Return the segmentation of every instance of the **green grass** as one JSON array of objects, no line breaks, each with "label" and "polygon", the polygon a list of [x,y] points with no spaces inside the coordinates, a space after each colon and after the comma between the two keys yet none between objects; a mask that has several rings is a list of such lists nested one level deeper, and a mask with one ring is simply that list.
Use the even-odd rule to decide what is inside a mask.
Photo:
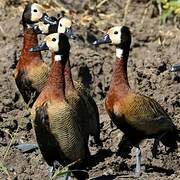
[{"label": "green grass", "polygon": [[84,172],[88,173],[88,172],[84,170],[78,170],[80,169],[75,170],[77,169],[71,170],[69,170],[69,166],[70,167],[76,164],[77,163],[78,163],[82,160],[79,159],[69,164],[63,168],[59,170],[59,169],[56,170],[51,178],[51,180],[55,180],[56,178],[66,176],[67,177],[71,177],[74,175],[71,173],[76,172]]},{"label": "green grass", "polygon": [[161,18],[161,22],[162,24],[166,23],[167,19],[171,17],[173,17],[173,18],[175,21],[177,17],[180,16],[180,0],[156,0],[157,3],[159,8]]}]

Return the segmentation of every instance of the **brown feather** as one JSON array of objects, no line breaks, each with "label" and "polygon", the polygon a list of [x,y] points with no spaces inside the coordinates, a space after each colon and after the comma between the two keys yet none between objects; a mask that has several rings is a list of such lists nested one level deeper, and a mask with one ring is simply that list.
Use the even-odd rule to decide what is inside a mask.
[{"label": "brown feather", "polygon": [[[79,159],[83,159],[87,154],[87,141],[85,141],[81,133],[80,127],[78,122],[80,117],[78,113],[71,104],[69,104],[65,97],[64,67],[63,63],[55,61],[52,65],[47,84],[44,88],[34,104],[32,110],[32,115],[35,132],[37,141],[39,145],[43,156],[48,164],[52,165],[55,160],[59,161],[62,165],[66,165],[70,163]],[[40,113],[39,109],[44,109],[44,113]],[[54,153],[52,152],[54,148]]]},{"label": "brown feather", "polygon": [[94,137],[95,142],[99,145],[101,145],[100,136],[100,129],[99,114],[97,106],[95,102],[91,96],[90,95],[87,89],[79,82],[73,81],[71,71],[69,59],[68,62],[66,64],[64,76],[65,76],[65,92],[67,101],[73,106],[75,110],[80,112],[78,113],[81,114],[81,122],[79,122],[82,128],[82,132],[85,139],[88,139],[89,135],[95,136]]},{"label": "brown feather", "polygon": [[[109,91],[107,95],[105,103],[106,109],[112,120],[118,128],[120,128],[131,141],[133,145],[139,144],[142,139],[149,138],[154,138],[159,137],[163,134],[174,134],[172,138],[174,137],[172,144],[175,148],[176,147],[173,143],[175,144],[178,139],[178,135],[177,130],[175,126],[170,118],[160,105],[159,103],[152,99],[143,95],[136,93],[132,90],[130,88],[127,76],[127,59],[121,58],[117,58],[114,66],[112,80]],[[165,143],[166,145],[169,143]],[[170,142],[169,145],[170,147]]]},{"label": "brown feather", "polygon": [[25,29],[24,32],[24,37],[23,48],[21,53],[20,58],[16,67],[16,71],[15,78],[16,84],[24,99],[27,104],[30,101],[33,94],[36,94],[32,101],[33,102],[29,105],[32,105],[36,99],[47,81],[49,69],[48,67],[43,61],[41,57],[41,53],[39,52],[29,52],[29,49],[37,45],[38,43],[37,35],[34,33],[32,29]]}]

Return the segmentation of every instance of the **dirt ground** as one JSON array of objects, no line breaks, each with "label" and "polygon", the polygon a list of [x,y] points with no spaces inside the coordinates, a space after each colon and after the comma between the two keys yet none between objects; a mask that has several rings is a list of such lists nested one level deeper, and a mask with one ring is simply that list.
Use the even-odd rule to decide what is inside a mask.
[{"label": "dirt ground", "polygon": [[[180,76],[169,72],[171,65],[176,63],[180,63],[180,29],[177,28],[178,22],[174,25],[171,20],[161,26],[157,10],[151,2],[135,0],[130,3],[128,8],[126,8],[126,1],[122,0],[100,1],[87,0],[47,1],[40,1],[44,3],[49,2],[54,7],[58,6],[53,2],[61,2],[64,6],[65,10],[71,10],[72,18],[74,22],[74,28],[75,32],[79,38],[71,43],[71,61],[73,76],[75,80],[79,78],[87,82],[91,82],[91,92],[99,107],[101,123],[102,127],[101,132],[101,137],[105,149],[107,150],[103,158],[95,159],[95,164],[89,171],[90,179],[105,180],[131,179],[135,178],[134,173],[134,167],[135,163],[134,154],[134,149],[132,149],[131,158],[126,159],[116,156],[117,146],[121,139],[122,133],[113,126],[112,128],[110,120],[104,108],[104,100],[111,80],[112,70],[112,65],[115,59],[115,49],[113,46],[103,45],[97,48],[91,45],[94,36],[100,37],[103,31],[112,26],[121,24],[124,20],[131,30],[133,40],[128,65],[128,75],[131,87],[141,93],[155,99],[162,105],[178,128],[180,129]],[[20,21],[25,1],[0,0],[0,91],[1,95],[0,102],[0,179],[37,180],[44,180],[48,179],[47,172],[48,167],[42,157],[39,150],[24,154],[15,148],[15,145],[25,142],[35,142],[30,117],[30,112],[23,101],[15,84],[13,76],[22,46],[23,33]],[[166,155],[164,146],[160,145],[160,155],[158,155],[158,159],[152,158],[151,150],[153,142],[152,140],[146,140],[141,144],[142,152],[142,159],[145,169],[139,179],[180,179],[180,152]],[[50,54],[44,53],[44,59],[49,60]],[[96,148],[90,147],[92,154],[96,154]],[[57,8],[52,13],[60,12]],[[127,10],[124,17],[125,8]]]}]

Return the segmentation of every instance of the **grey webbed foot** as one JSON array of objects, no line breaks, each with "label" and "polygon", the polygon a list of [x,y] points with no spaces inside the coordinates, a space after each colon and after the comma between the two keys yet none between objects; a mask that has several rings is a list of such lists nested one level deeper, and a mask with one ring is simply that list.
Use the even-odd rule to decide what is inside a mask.
[{"label": "grey webbed foot", "polygon": [[32,144],[25,143],[21,144],[14,146],[22,152],[22,153],[26,153],[31,152],[39,148],[37,144]]}]

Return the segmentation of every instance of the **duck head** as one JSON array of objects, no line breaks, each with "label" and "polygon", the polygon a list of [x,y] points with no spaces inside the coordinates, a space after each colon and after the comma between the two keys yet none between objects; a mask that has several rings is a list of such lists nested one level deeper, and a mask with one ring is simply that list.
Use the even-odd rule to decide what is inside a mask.
[{"label": "duck head", "polygon": [[33,24],[38,22],[41,21],[46,21],[55,22],[45,13],[45,9],[40,5],[36,3],[28,3],[25,8],[22,16],[22,23],[24,27],[32,27]]},{"label": "duck head", "polygon": [[62,33],[66,34],[67,37],[71,39],[74,39],[75,38],[72,28],[72,24],[71,20],[66,17],[63,17],[57,20],[57,19],[53,17],[53,18],[51,16],[51,20],[53,19],[54,23],[40,22],[36,23],[33,28],[37,34],[49,34],[59,32],[57,33]]},{"label": "duck head", "polygon": [[127,47],[130,47],[131,41],[131,34],[129,28],[125,26],[117,26],[110,28],[105,36],[101,39],[96,40],[93,44],[96,45],[105,44],[107,43],[115,45],[115,46],[123,49]]},{"label": "duck head", "polygon": [[70,46],[68,38],[65,34],[61,33],[55,33],[51,34],[45,37],[44,41],[42,43],[35,47],[30,49],[30,52],[35,52],[40,51],[49,50],[55,53],[55,61],[58,60],[56,61],[60,60],[59,61],[65,58],[61,58],[63,57],[67,57],[69,56]]},{"label": "duck head", "polygon": [[105,36],[101,39],[96,40],[93,44],[96,45],[105,44],[107,43],[112,44],[116,46],[116,56],[118,59],[122,59],[127,60],[129,55],[129,51],[131,42],[131,34],[129,28],[125,26],[116,26],[111,28],[110,28]]}]

